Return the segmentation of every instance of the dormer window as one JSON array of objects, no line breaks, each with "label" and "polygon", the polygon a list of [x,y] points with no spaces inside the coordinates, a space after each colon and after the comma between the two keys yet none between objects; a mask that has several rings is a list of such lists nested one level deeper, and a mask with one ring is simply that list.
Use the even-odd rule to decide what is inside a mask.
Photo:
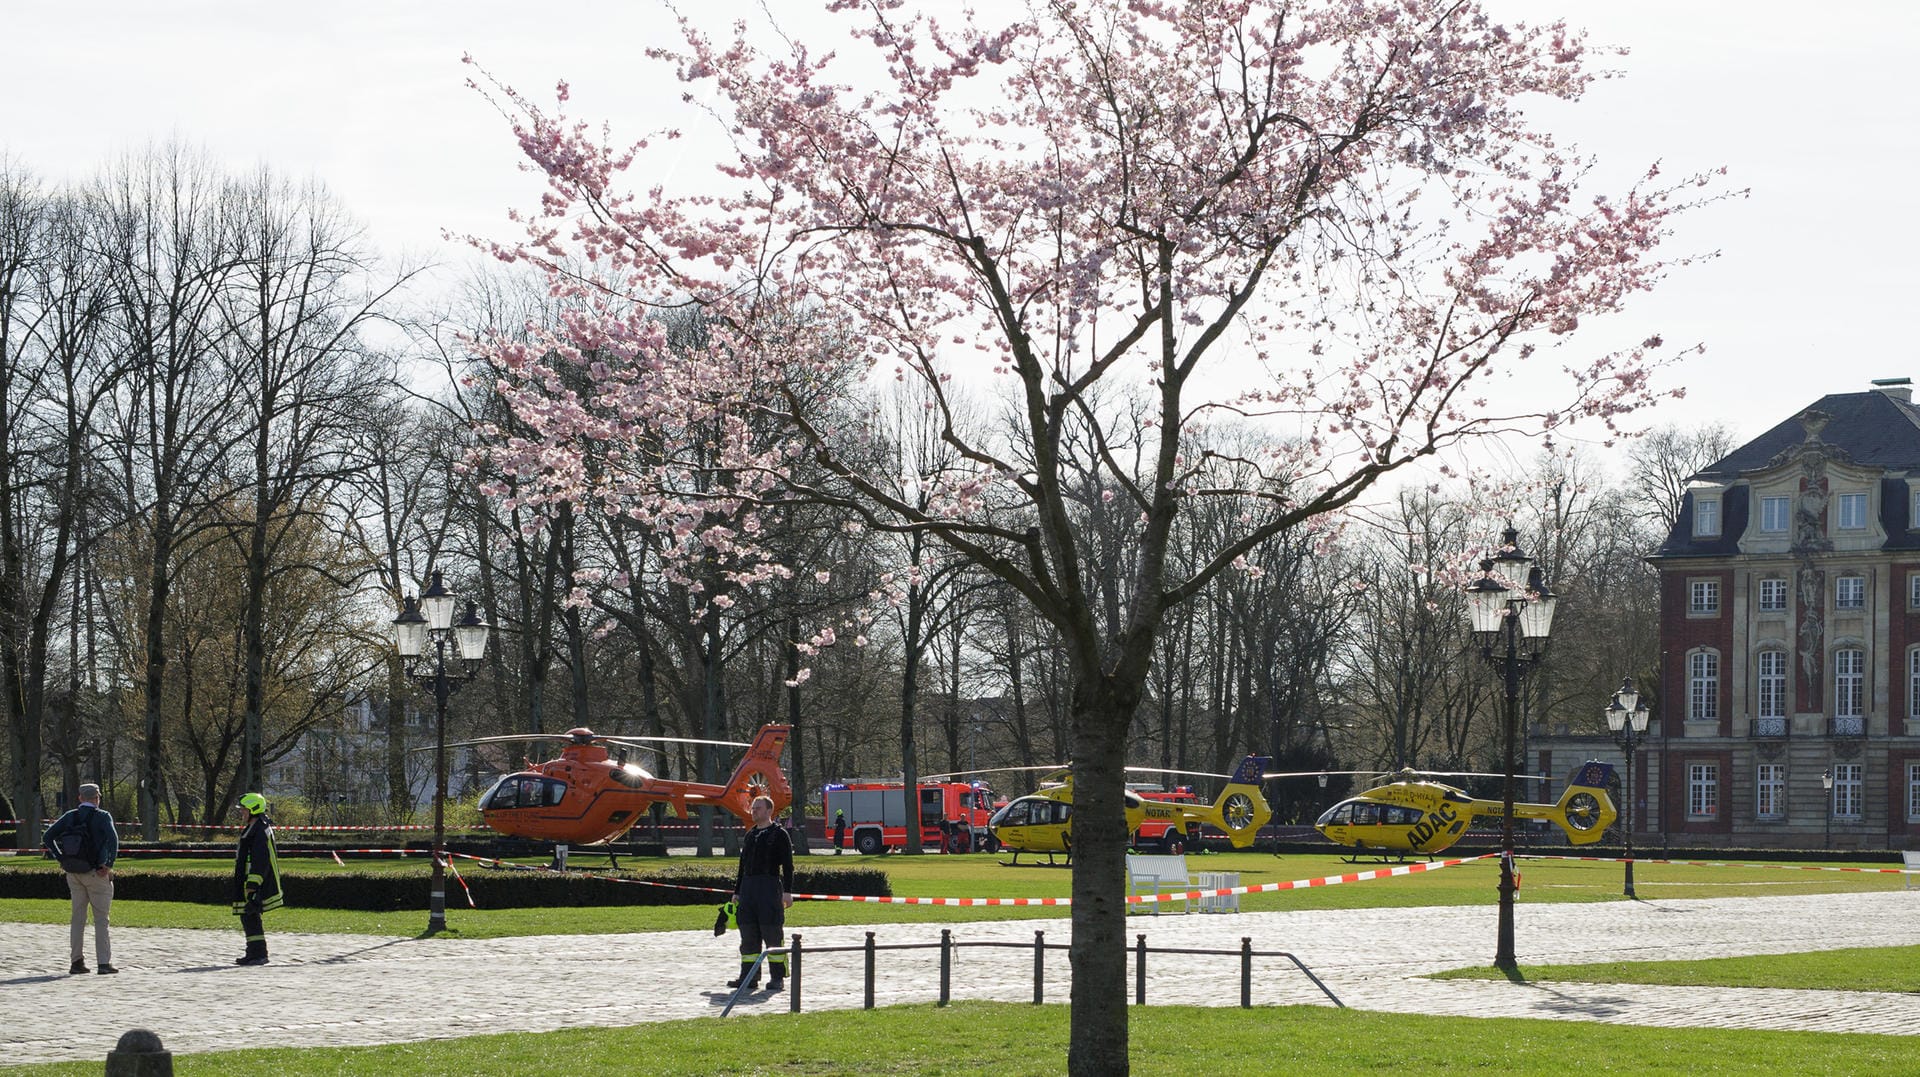
[{"label": "dormer window", "polygon": [[1863,530],[1867,525],[1867,495],[1863,493],[1842,493],[1836,499],[1836,527],[1841,530]]},{"label": "dormer window", "polygon": [[1694,506],[1694,520],[1693,535],[1702,537],[1717,536],[1721,533],[1721,501],[1717,496],[1713,497],[1696,495]]}]

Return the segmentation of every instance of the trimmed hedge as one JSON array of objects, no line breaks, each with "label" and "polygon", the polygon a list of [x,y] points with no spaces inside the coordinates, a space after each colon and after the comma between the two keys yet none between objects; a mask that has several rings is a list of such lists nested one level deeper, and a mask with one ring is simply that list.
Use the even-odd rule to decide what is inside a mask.
[{"label": "trimmed hedge", "polygon": [[[692,870],[635,874],[627,882],[537,871],[467,867],[460,873],[479,909],[553,907],[717,904],[733,887],[732,871]],[[306,875],[283,864],[282,880],[288,906],[365,911],[396,911],[417,908],[425,902],[426,866],[416,875],[338,873]],[[120,900],[178,901],[223,905],[230,903],[231,877],[225,873],[141,869],[115,872],[115,897]],[[795,870],[795,887],[799,892],[875,896],[892,896],[886,873],[870,869]],[[68,898],[61,873],[49,862],[46,872],[18,870],[0,872],[0,898]],[[460,901],[460,883],[448,879],[449,903]],[[639,885],[641,880],[674,884],[670,886]]]}]

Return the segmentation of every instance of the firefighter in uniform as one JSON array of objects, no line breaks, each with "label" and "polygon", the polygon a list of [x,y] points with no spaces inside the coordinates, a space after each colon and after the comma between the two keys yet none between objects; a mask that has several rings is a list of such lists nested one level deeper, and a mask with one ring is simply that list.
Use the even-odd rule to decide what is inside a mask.
[{"label": "firefighter in uniform", "polygon": [[[766,947],[779,948],[784,944],[784,911],[791,906],[793,871],[792,842],[786,830],[773,822],[773,803],[770,797],[756,796],[749,806],[753,824],[743,840],[734,899],[740,936],[741,970],[739,978],[728,982],[728,987],[746,986],[749,990],[758,986],[757,962]],[[782,990],[786,971],[786,955],[774,955],[767,960],[770,967],[770,991]]]},{"label": "firefighter in uniform", "polygon": [[244,967],[269,963],[262,916],[265,911],[280,908],[283,904],[271,819],[267,815],[267,801],[260,793],[250,792],[241,797],[236,808],[246,824],[238,842],[233,876],[232,911],[239,916],[246,939],[246,953],[235,962]]}]

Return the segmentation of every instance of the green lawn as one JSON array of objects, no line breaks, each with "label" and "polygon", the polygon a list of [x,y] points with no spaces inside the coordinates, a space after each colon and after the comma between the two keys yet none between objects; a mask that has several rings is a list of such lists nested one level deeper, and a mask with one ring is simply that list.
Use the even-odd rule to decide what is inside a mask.
[{"label": "green lawn", "polygon": [[[533,909],[488,909],[485,884],[499,869],[459,862],[479,909],[469,909],[461,887],[450,884],[448,916],[452,935],[475,938],[543,934],[604,933],[705,928],[711,923],[711,906],[634,906]],[[1001,866],[992,855],[801,858],[801,867],[864,867],[887,871],[895,895],[933,897],[1064,897],[1070,894],[1072,874],[1065,868]],[[1900,890],[1900,875],[1802,870],[1794,867],[1695,866],[1642,863],[1636,866],[1636,888],[1642,900]],[[1477,904],[1493,902],[1497,870],[1490,859],[1429,872],[1333,886],[1245,895],[1240,907],[1252,911]],[[289,883],[289,908],[275,913],[276,930],[415,936],[424,928],[427,866],[421,859],[336,864],[329,858],[289,858],[282,866],[289,873],[379,870],[420,874],[421,909],[402,913],[342,912],[300,908],[297,879]],[[945,907],[802,900],[788,916],[794,928],[859,923],[937,923],[987,919],[1062,919],[1070,913],[1065,907]],[[1619,864],[1576,861],[1522,861],[1519,903],[1622,900]],[[1260,852],[1189,855],[1189,868],[1196,872],[1237,872],[1244,886],[1378,870],[1378,865],[1348,865],[1333,854],[1274,856]],[[225,907],[125,900],[115,902],[115,924],[232,929],[233,919]],[[48,900],[0,899],[0,919],[63,924],[67,918],[65,889],[52,865],[36,857],[0,857],[0,870],[46,873]],[[125,858],[117,868],[125,875],[153,868],[229,873],[231,861]],[[623,876],[670,868],[725,866],[723,859],[622,859]]]},{"label": "green lawn", "polygon": [[[262,1050],[175,1057],[175,1072],[185,1077],[271,1073],[421,1077],[476,1074],[822,1075],[1050,1075],[1063,1071],[1067,1037],[1066,1007],[969,1002],[943,1008],[919,1004],[878,1010],[738,1016],[615,1028],[487,1036],[371,1047]],[[1303,1007],[1239,1009],[1167,1006],[1131,1010],[1129,1043],[1134,1074],[1386,1073],[1401,1077],[1479,1072],[1550,1077],[1578,1074],[1844,1074],[1912,1072],[1914,1039],[1877,1035],[1648,1028],[1572,1021],[1448,1018]],[[101,1073],[98,1061],[20,1067],[8,1073],[76,1075]]]},{"label": "green lawn", "polygon": [[[1529,981],[1559,981],[1687,986],[1709,986],[1903,992],[1920,992],[1920,946],[1869,948],[1685,961],[1608,962],[1587,964],[1520,966],[1520,978]],[[1468,968],[1436,974],[1437,979],[1497,979],[1505,976],[1492,968]]]}]

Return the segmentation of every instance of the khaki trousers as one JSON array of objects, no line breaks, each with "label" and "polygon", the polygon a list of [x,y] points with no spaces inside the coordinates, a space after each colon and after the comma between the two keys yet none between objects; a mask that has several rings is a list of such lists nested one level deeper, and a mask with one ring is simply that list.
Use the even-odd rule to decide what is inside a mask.
[{"label": "khaki trousers", "polygon": [[70,934],[70,960],[75,963],[83,962],[83,948],[88,907],[93,909],[95,933],[95,956],[97,965],[111,965],[109,911],[113,895],[113,885],[110,875],[104,876],[97,872],[67,872],[66,876],[72,903]]}]

